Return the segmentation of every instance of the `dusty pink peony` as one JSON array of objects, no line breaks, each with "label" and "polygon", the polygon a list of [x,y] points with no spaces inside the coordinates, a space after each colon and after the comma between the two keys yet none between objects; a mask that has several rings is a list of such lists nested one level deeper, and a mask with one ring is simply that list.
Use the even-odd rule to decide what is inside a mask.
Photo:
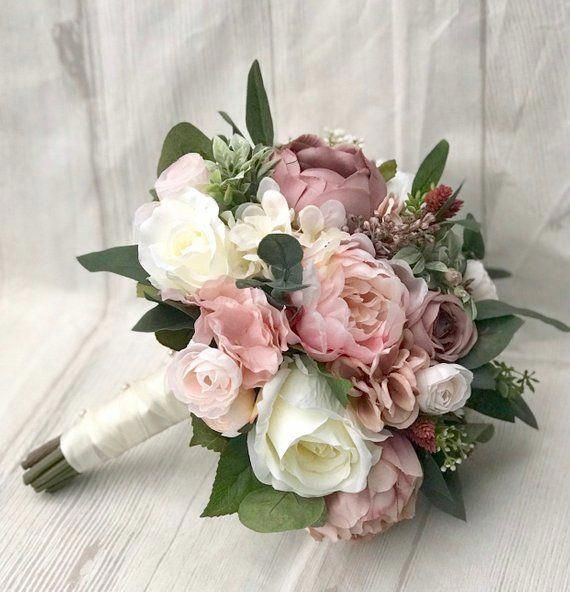
[{"label": "dusty pink peony", "polygon": [[235,286],[235,281],[227,276],[205,283],[197,294],[196,300],[201,310],[200,316],[195,324],[194,342],[209,344],[214,340],[220,350],[237,362],[241,369],[243,377],[243,387],[247,389],[261,386],[276,374],[283,359],[282,353],[288,349],[288,344],[295,341],[284,311],[277,310],[268,303],[265,293],[258,289],[250,288],[240,289]]},{"label": "dusty pink peony", "polygon": [[293,320],[293,327],[307,353],[317,361],[332,361],[342,355],[356,358],[367,364],[372,363],[376,356],[399,341],[406,321],[406,309],[409,298],[408,291],[387,262],[376,259],[356,241],[336,247],[314,264],[309,262],[303,281],[311,285],[299,294],[301,307]]},{"label": "dusty pink peony", "polygon": [[414,517],[417,494],[422,481],[423,473],[417,456],[410,442],[403,436],[395,435],[380,444],[382,451],[380,459],[372,468],[369,475],[367,488],[358,493],[348,493],[340,492],[329,495],[325,498],[328,514],[325,526],[309,528],[309,533],[317,540],[328,539],[332,541],[369,538],[386,530],[396,523]]},{"label": "dusty pink peony", "polygon": [[190,342],[188,346],[176,354],[167,368],[166,377],[167,386],[173,393],[178,400],[187,405],[190,411],[199,417],[204,418],[216,419],[226,414],[239,392],[242,382],[242,373],[239,366],[231,357],[220,351],[202,343]]},{"label": "dusty pink peony", "polygon": [[409,327],[413,333],[416,344],[426,350],[431,358],[438,361],[453,362],[466,355],[477,341],[477,331],[474,323],[464,310],[461,301],[454,295],[430,291],[424,301],[416,321]]},{"label": "dusty pink peony", "polygon": [[416,375],[418,371],[429,366],[429,356],[425,351],[413,343],[413,338],[410,331],[406,329],[402,341],[380,356],[370,366],[354,358],[340,358],[329,366],[334,374],[350,380],[353,385],[351,403],[363,425],[374,432],[380,432],[386,425],[402,429],[412,425],[419,413],[418,393]]},{"label": "dusty pink peony", "polygon": [[324,140],[315,135],[303,135],[294,140],[280,150],[278,155],[280,159],[275,169],[273,176],[291,207],[298,211],[309,205],[320,206],[330,200],[336,200],[343,204],[347,214],[361,215],[368,218],[381,203],[387,192],[386,185],[374,163],[365,157],[361,149],[354,145],[345,144],[332,147],[328,146]]},{"label": "dusty pink peony", "polygon": [[204,160],[198,153],[189,153],[182,156],[162,172],[155,184],[155,189],[158,195],[161,200],[174,197],[178,197],[190,188],[201,188],[209,182],[209,173]]}]

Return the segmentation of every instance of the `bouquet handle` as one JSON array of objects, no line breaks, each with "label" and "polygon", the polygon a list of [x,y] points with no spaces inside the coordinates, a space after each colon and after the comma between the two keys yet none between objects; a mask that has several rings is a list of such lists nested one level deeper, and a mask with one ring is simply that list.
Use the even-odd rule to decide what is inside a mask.
[{"label": "bouquet handle", "polygon": [[77,423],[61,436],[50,441],[30,453],[22,463],[22,467],[26,470],[23,477],[24,483],[33,487],[36,492],[45,491],[52,492],[62,487],[79,474],[92,470],[127,451],[166,429],[189,418],[189,410],[174,397],[171,392],[165,389],[164,373],[166,368],[162,368],[141,380],[130,385],[116,397],[98,409],[84,412]]}]

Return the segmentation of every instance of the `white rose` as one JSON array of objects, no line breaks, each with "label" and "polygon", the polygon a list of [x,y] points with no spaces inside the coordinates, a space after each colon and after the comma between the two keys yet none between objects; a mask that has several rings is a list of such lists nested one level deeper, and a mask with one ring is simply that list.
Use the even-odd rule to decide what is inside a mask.
[{"label": "white rose", "polygon": [[496,287],[489,275],[482,262],[478,260],[467,260],[466,269],[463,275],[465,281],[469,281],[468,290],[475,301],[490,299],[498,299]]},{"label": "white rose", "polygon": [[[313,497],[327,495],[337,491],[357,493],[365,488],[371,466],[379,459],[381,448],[373,444],[365,435],[334,396],[325,378],[314,369],[309,369],[297,357],[294,364],[285,364],[274,378],[264,385],[258,404],[258,420],[248,436],[248,447],[253,470],[259,480],[281,491],[292,491],[304,497]],[[387,438],[382,434],[376,434],[378,441]]]},{"label": "white rose", "polygon": [[209,182],[209,173],[204,159],[198,153],[189,153],[182,156],[176,161],[162,172],[155,184],[155,189],[160,199],[165,199],[171,197],[176,197],[184,193],[188,188],[200,188]]},{"label": "white rose", "polygon": [[138,244],[138,252],[141,265],[149,273],[151,283],[161,291],[163,298],[168,299],[183,300],[198,289],[208,280],[230,274],[230,257],[231,253],[227,239],[227,228],[219,218],[219,208],[214,199],[194,189],[189,189],[183,195],[145,204],[138,209],[135,215],[134,226],[135,239]]},{"label": "white rose", "polygon": [[421,411],[428,414],[439,415],[455,411],[464,406],[471,393],[472,372],[458,364],[440,363],[420,371],[416,374],[417,386],[419,392],[418,401]]},{"label": "white rose", "polygon": [[387,182],[387,193],[395,196],[400,204],[404,204],[408,198],[408,194],[411,193],[414,175],[405,172],[397,171],[394,177]]},{"label": "white rose", "polygon": [[167,388],[173,392],[174,396],[188,407],[189,411],[202,418],[217,419],[227,414],[239,393],[242,382],[242,373],[238,364],[229,356],[220,350],[200,343],[195,343],[191,341],[186,348],[176,353],[169,365],[166,374],[166,380]]}]

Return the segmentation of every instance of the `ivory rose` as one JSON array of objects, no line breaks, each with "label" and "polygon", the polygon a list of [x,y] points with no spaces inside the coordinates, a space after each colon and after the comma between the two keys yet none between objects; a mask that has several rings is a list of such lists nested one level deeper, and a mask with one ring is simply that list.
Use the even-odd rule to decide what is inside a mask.
[{"label": "ivory rose", "polygon": [[295,296],[295,303],[302,306],[294,318],[294,329],[307,353],[318,361],[331,361],[342,355],[354,357],[369,365],[378,354],[398,342],[401,337],[406,317],[406,309],[409,297],[407,289],[386,261],[376,260],[357,240],[344,244],[332,243],[334,248],[319,252],[319,259],[314,263],[308,260],[303,282],[310,285]]},{"label": "ivory rose", "polygon": [[395,435],[380,444],[381,457],[372,468],[368,477],[367,486],[363,491],[356,493],[334,493],[325,499],[328,513],[326,525],[319,527],[310,527],[309,532],[317,540],[327,539],[333,541],[369,538],[386,530],[401,520],[413,518],[418,491],[422,481],[423,473],[417,456],[412,446],[404,436]]},{"label": "ivory rose", "polygon": [[402,341],[374,360],[372,366],[354,358],[343,357],[331,363],[330,368],[334,374],[350,380],[353,385],[351,403],[363,425],[374,432],[379,432],[386,425],[402,429],[411,425],[417,417],[419,412],[417,381],[416,374],[429,366],[429,357],[425,351],[414,344],[410,331],[406,329]]},{"label": "ivory rose", "polygon": [[172,197],[177,197],[181,195],[188,189],[193,188],[200,189],[209,182],[209,173],[205,162],[201,155],[194,153],[189,153],[182,156],[162,172],[155,183],[155,189],[160,200]]},{"label": "ivory rose", "polygon": [[478,260],[467,260],[466,268],[462,278],[468,283],[467,288],[472,297],[475,301],[490,299],[498,299],[497,289],[494,283],[490,277],[482,262]]},{"label": "ivory rose", "polygon": [[418,400],[421,411],[428,414],[437,415],[453,412],[463,407],[471,394],[471,384],[474,374],[469,370],[458,364],[439,363],[418,372],[417,377],[417,382],[419,394]]},{"label": "ivory rose", "polygon": [[207,282],[196,295],[196,301],[200,307],[200,315],[195,324],[194,342],[209,344],[214,340],[220,351],[225,353],[238,364],[242,372],[244,388],[252,388],[261,386],[276,374],[283,359],[282,353],[288,349],[288,343],[295,341],[284,310],[279,310],[270,305],[265,294],[262,290],[252,288],[238,289],[233,279],[227,277]]},{"label": "ivory rose", "polygon": [[365,157],[361,149],[351,144],[343,144],[332,147],[316,135],[303,135],[286,145],[278,153],[279,161],[272,176],[279,185],[289,204],[295,211],[299,211],[308,205],[320,206],[330,200],[336,200],[345,207],[346,213],[370,217],[386,195],[386,185],[375,164]]},{"label": "ivory rose", "polygon": [[[366,438],[333,394],[325,377],[314,368],[306,365],[297,357],[294,362],[284,364],[275,377],[264,385],[257,404],[258,412],[257,422],[248,435],[248,448],[253,470],[258,480],[280,491],[292,491],[304,497],[319,497],[336,491],[359,492],[365,487],[369,470],[379,457],[380,449]],[[378,435],[377,440],[385,439],[386,435]]]},{"label": "ivory rose", "polygon": [[168,367],[166,375],[167,386],[173,393],[178,400],[187,405],[190,411],[199,417],[204,418],[216,419],[227,413],[231,405],[238,394],[242,383],[242,375],[239,365],[229,356],[223,352],[204,344],[191,341],[187,347],[176,353]]},{"label": "ivory rose", "polygon": [[230,273],[231,250],[227,238],[227,228],[218,216],[219,208],[214,199],[194,189],[189,189],[181,195],[142,205],[135,214],[134,227],[135,240],[138,244],[138,254],[141,265],[149,274],[151,283],[160,290],[163,299],[186,301],[207,281]]},{"label": "ivory rose", "polygon": [[418,318],[410,327],[417,345],[426,350],[431,358],[438,361],[453,362],[466,355],[477,341],[477,331],[474,323],[464,310],[461,301],[454,295],[430,291],[425,299]]}]

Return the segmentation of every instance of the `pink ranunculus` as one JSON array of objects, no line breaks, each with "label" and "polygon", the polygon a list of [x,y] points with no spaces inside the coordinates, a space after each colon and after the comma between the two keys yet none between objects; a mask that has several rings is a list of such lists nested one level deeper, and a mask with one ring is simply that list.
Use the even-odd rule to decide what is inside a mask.
[{"label": "pink ranunculus", "polygon": [[408,291],[387,262],[375,259],[367,250],[362,249],[358,241],[352,241],[331,250],[314,263],[308,260],[303,282],[311,285],[295,295],[296,302],[302,306],[292,320],[293,328],[306,352],[316,360],[326,362],[332,361],[342,355],[356,358],[367,364],[371,364],[375,357],[399,341],[406,321],[406,308],[409,296]]},{"label": "pink ranunculus", "polygon": [[238,363],[242,371],[244,388],[252,388],[261,386],[276,374],[283,359],[282,353],[288,349],[288,344],[296,341],[290,328],[284,310],[280,311],[269,304],[265,294],[262,290],[252,288],[238,289],[234,280],[228,277],[224,277],[206,282],[195,296],[201,312],[195,324],[195,332],[193,340],[200,343],[209,344],[214,339],[219,349]]},{"label": "pink ranunculus", "polygon": [[189,153],[182,156],[162,172],[155,184],[155,189],[158,195],[161,200],[173,197],[178,197],[190,188],[200,189],[209,182],[209,173],[205,162],[201,155],[194,153]]},{"label": "pink ranunculus", "polygon": [[477,332],[475,324],[465,311],[460,300],[454,295],[430,291],[425,299],[415,322],[410,325],[416,344],[426,350],[432,359],[445,362],[454,362],[468,353],[477,340]]},{"label": "pink ranunculus", "polygon": [[386,425],[400,429],[410,426],[418,416],[419,406],[416,374],[429,366],[429,356],[424,350],[413,343],[413,338],[410,331],[406,329],[402,341],[374,360],[371,366],[353,358],[340,358],[330,364],[330,369],[333,374],[350,380],[353,385],[351,402],[361,423],[373,432],[380,432]]},{"label": "pink ranunculus", "polygon": [[202,418],[216,419],[226,414],[237,396],[242,384],[242,373],[238,364],[229,356],[222,352],[207,345],[191,341],[187,347],[176,354],[169,365],[166,374],[167,387],[171,390],[177,399],[186,404],[191,412]]},{"label": "pink ranunculus", "polygon": [[320,206],[330,200],[336,200],[343,204],[347,214],[359,215],[369,218],[382,201],[387,192],[386,185],[374,163],[365,157],[361,149],[354,145],[345,144],[332,147],[327,145],[322,139],[314,135],[302,135],[279,150],[278,155],[280,159],[275,169],[273,176],[291,207],[298,212],[308,205]]},{"label": "pink ranunculus", "polygon": [[350,493],[338,492],[325,497],[328,514],[325,526],[309,528],[310,534],[317,540],[328,539],[332,541],[369,538],[386,530],[401,520],[414,517],[417,494],[422,481],[423,473],[417,456],[410,442],[402,435],[395,435],[381,443],[382,453],[380,459],[372,468],[369,475],[367,488],[358,493]]}]

